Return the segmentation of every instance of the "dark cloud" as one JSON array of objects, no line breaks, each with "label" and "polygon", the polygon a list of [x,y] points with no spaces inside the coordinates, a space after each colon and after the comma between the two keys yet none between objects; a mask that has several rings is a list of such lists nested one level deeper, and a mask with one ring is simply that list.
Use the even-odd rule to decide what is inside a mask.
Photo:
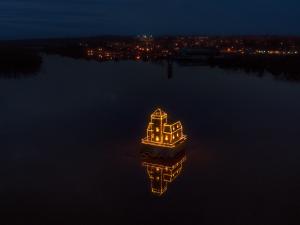
[{"label": "dark cloud", "polygon": [[6,32],[1,32],[0,38],[20,38],[37,37],[83,35],[112,34],[137,34],[142,33],[165,34],[191,33],[196,34],[289,34],[300,34],[300,29],[297,22],[300,18],[300,1],[288,0],[284,2],[276,0],[254,0],[250,1],[232,0],[223,1],[219,0],[155,0],[151,1],[147,0],[71,0],[67,1],[55,0],[2,0],[0,3],[0,27]]}]

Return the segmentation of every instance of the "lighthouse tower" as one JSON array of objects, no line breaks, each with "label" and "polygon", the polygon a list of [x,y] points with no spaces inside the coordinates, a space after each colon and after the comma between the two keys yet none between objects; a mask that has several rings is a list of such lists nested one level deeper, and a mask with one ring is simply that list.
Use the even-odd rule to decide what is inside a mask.
[{"label": "lighthouse tower", "polygon": [[167,114],[163,111],[161,109],[157,109],[151,115],[151,119],[147,129],[147,136],[149,141],[157,143],[157,144],[162,143],[163,143],[163,136],[164,138],[163,131],[163,125],[167,123]]}]

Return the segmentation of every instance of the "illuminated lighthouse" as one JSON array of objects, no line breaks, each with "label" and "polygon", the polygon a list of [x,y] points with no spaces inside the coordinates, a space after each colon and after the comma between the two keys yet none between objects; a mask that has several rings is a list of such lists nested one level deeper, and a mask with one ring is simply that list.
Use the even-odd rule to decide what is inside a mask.
[{"label": "illuminated lighthouse", "polygon": [[180,121],[178,121],[174,123],[168,123],[167,113],[162,110],[158,107],[151,115],[149,124],[148,124],[146,137],[142,139],[142,143],[146,145],[161,147],[166,148],[175,148],[180,145],[185,141],[187,137],[183,133],[183,129],[182,125]]}]

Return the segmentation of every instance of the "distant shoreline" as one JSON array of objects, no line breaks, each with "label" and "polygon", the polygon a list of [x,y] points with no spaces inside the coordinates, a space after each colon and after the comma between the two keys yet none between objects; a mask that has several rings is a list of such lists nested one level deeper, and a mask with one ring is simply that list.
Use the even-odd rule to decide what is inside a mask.
[{"label": "distant shoreline", "polygon": [[278,79],[293,81],[300,81],[300,36],[276,36],[272,35],[258,36],[161,36],[157,37],[149,36],[120,36],[109,35],[105,36],[78,38],[39,39],[25,40],[0,41],[0,57],[3,61],[0,65],[0,75],[7,77],[15,77],[19,74],[25,76],[38,73],[42,64],[42,58],[39,54],[54,54],[71,58],[93,60],[101,62],[110,61],[135,60],[136,61],[161,61],[165,60],[177,63],[180,65],[198,64],[203,66],[216,67],[226,70],[242,70],[247,73],[254,73],[260,76],[265,72],[268,72]]}]

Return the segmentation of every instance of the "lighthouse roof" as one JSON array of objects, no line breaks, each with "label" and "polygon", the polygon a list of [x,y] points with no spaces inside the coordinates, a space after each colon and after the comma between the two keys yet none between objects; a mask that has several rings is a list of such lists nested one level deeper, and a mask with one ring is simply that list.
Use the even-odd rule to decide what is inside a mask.
[{"label": "lighthouse roof", "polygon": [[163,117],[167,116],[167,113],[162,110],[159,108],[157,109],[152,113],[152,117]]}]

